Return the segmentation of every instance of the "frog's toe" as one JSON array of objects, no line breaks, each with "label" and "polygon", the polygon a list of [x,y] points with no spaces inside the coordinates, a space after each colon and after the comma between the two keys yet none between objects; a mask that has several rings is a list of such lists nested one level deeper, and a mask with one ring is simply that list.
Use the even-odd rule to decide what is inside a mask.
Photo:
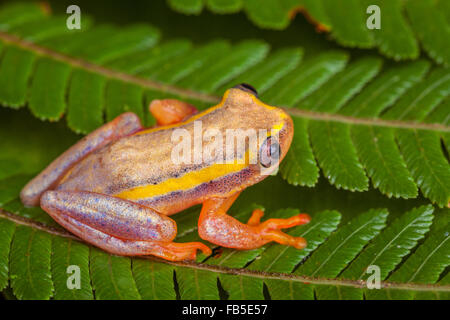
[{"label": "frog's toe", "polygon": [[255,210],[252,216],[249,221],[249,224],[256,227],[263,238],[269,241],[274,241],[281,244],[286,245],[292,246],[298,249],[302,249],[306,247],[307,243],[305,239],[300,237],[294,237],[287,234],[279,230],[309,223],[311,219],[309,215],[305,214],[299,214],[289,218],[285,219],[269,219],[264,222],[260,223],[256,223],[262,215],[261,213]]},{"label": "frog's toe", "polygon": [[274,241],[280,244],[294,247],[298,249],[303,249],[306,247],[307,243],[305,239],[301,237],[294,237],[287,234],[281,231],[277,230],[268,230],[262,234],[263,238],[270,241]]},{"label": "frog's toe", "polygon": [[204,254],[208,256],[212,254],[212,250],[204,244],[200,242],[177,243],[173,242],[169,242],[164,245],[166,252],[165,259],[173,261],[191,260],[195,260],[197,255],[197,251],[200,250]]},{"label": "frog's toe", "polygon": [[305,224],[309,223],[311,219],[309,215],[307,214],[302,213],[286,219],[269,219],[264,222],[259,224],[258,227],[264,230],[273,230],[289,228],[296,226]]}]

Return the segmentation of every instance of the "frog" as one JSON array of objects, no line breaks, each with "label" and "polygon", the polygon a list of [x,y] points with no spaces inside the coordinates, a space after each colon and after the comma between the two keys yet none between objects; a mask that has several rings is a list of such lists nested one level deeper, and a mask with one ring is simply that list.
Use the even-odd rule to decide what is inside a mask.
[{"label": "frog", "polygon": [[[151,256],[170,261],[195,260],[199,251],[208,256],[212,254],[210,247],[201,241],[187,242],[174,242],[177,232],[176,222],[170,216],[197,205],[201,205],[197,230],[200,238],[218,247],[233,248],[237,250],[252,250],[272,242],[301,249],[306,248],[306,239],[292,236],[281,230],[308,223],[311,217],[304,212],[285,219],[269,219],[261,221],[264,211],[259,208],[254,210],[246,224],[226,213],[243,190],[261,181],[278,169],[280,161],[286,156],[292,141],[294,130],[292,119],[285,110],[263,103],[254,88],[247,84],[240,84],[227,90],[218,104],[200,112],[192,104],[176,99],[155,99],[149,105],[149,112],[156,118],[156,125],[146,128],[142,125],[139,117],[134,112],[125,112],[85,136],[58,157],[23,187],[20,193],[21,200],[25,206],[39,206],[61,226],[82,240],[111,254],[123,256]],[[242,161],[224,161],[225,156],[219,152],[212,152],[199,161],[174,161],[173,153],[178,141],[174,141],[174,134],[180,132],[194,135],[200,121],[201,125],[200,133],[205,133],[209,130],[219,134],[227,134],[229,129],[244,130],[253,129],[265,132],[252,149],[248,139],[231,155]],[[211,145],[213,139],[208,140],[201,136],[205,148]],[[191,156],[195,156],[199,151],[189,151]],[[218,138],[216,146],[222,146]]]}]

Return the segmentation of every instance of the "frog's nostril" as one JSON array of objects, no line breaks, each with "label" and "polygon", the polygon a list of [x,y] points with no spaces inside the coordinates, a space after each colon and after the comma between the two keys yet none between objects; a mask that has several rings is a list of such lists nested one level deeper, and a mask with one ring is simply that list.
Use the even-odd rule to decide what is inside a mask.
[{"label": "frog's nostril", "polygon": [[241,83],[241,84],[234,86],[233,88],[239,89],[250,93],[258,97],[258,94],[256,90],[253,86],[250,85],[245,83]]}]

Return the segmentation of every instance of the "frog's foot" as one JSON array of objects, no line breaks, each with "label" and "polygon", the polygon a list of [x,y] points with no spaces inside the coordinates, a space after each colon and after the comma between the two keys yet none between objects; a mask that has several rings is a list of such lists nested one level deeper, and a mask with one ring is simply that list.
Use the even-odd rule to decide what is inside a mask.
[{"label": "frog's foot", "polygon": [[252,215],[248,221],[247,225],[257,228],[256,232],[260,234],[264,239],[269,239],[273,241],[277,242],[281,244],[292,246],[298,249],[302,249],[306,247],[306,239],[299,237],[293,237],[278,230],[292,227],[309,223],[311,219],[309,215],[302,213],[286,219],[269,219],[261,223],[260,220],[264,213],[261,209],[257,209],[253,211]]},{"label": "frog's foot", "polygon": [[84,240],[112,254],[131,256],[140,255],[152,255],[173,261],[189,259],[195,259],[197,250],[201,250],[206,254],[211,254],[211,250],[205,245],[199,242],[183,243],[176,243],[172,242],[176,234],[176,225],[174,221],[150,208],[125,200],[111,196],[89,192],[77,191],[46,191],[41,199],[41,207],[63,227]]},{"label": "frog's foot", "polygon": [[161,126],[175,124],[181,122],[185,120],[192,115],[197,112],[197,109],[192,105],[182,101],[173,99],[164,99],[162,100],[153,100],[149,106],[149,110],[156,119],[157,120],[157,124]]},{"label": "frog's foot", "polygon": [[291,236],[279,230],[309,223],[310,217],[306,214],[301,214],[285,219],[269,219],[263,222],[259,222],[263,214],[262,210],[257,209],[253,213],[247,224],[242,223],[225,213],[237,196],[226,199],[214,199],[205,201],[200,215],[199,224],[199,237],[221,246],[239,249],[252,249],[257,248],[271,241],[301,249],[306,248],[306,242],[304,238]]}]

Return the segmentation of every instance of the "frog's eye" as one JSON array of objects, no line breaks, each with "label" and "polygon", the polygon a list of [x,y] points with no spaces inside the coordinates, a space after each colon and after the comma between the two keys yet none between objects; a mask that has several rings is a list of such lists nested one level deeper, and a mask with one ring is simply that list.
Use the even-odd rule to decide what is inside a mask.
[{"label": "frog's eye", "polygon": [[280,146],[278,142],[275,138],[271,137],[268,137],[263,143],[260,149],[259,156],[260,162],[262,166],[266,168],[270,167],[279,162],[281,151]]},{"label": "frog's eye", "polygon": [[256,90],[253,86],[250,85],[245,83],[241,83],[241,84],[234,86],[233,88],[239,89],[250,93],[258,97],[258,94]]}]

